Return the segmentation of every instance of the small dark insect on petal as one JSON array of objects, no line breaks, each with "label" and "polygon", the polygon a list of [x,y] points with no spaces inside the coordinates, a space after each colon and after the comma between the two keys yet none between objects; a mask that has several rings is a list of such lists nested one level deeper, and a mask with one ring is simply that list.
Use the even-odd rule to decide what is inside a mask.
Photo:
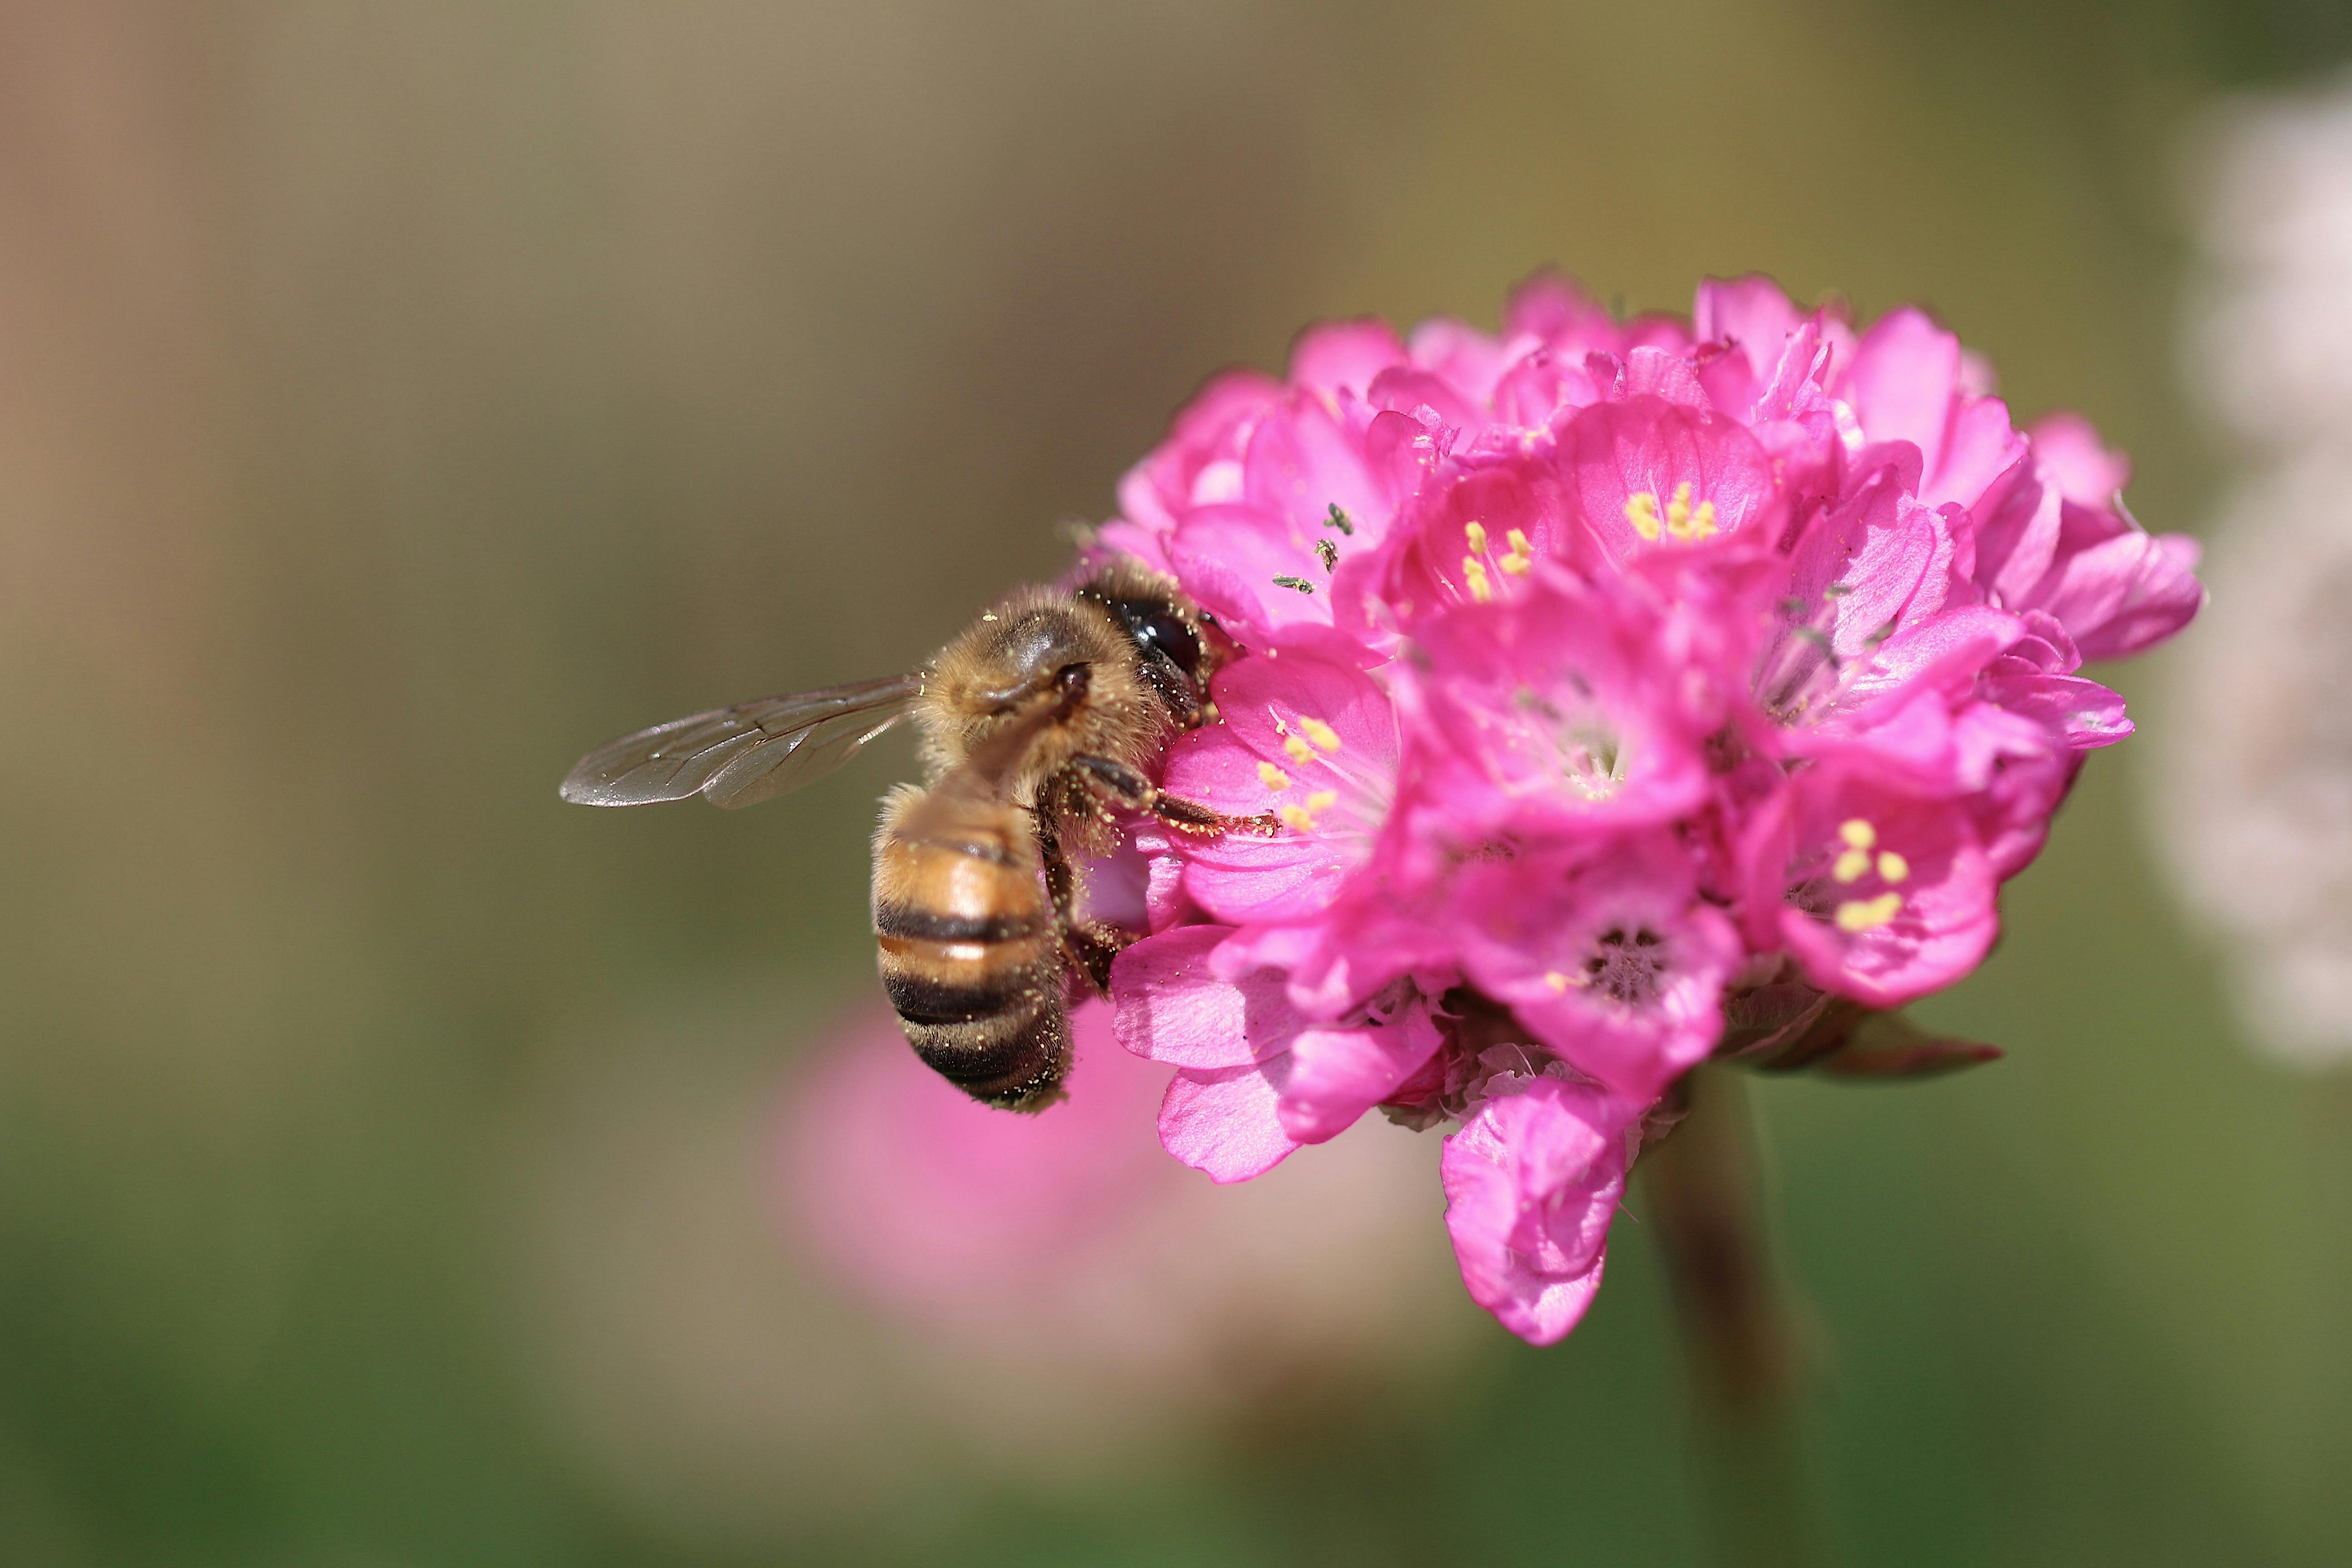
[{"label": "small dark insect on petal", "polygon": [[1324,526],[1335,529],[1344,535],[1351,536],[1354,531],[1353,523],[1346,512],[1336,502],[1329,504],[1328,516],[1324,522]]},{"label": "small dark insect on petal", "polygon": [[1293,589],[1303,594],[1310,595],[1314,592],[1313,585],[1306,579],[1290,575],[1278,575],[1272,578],[1273,583],[1278,586]]},{"label": "small dark insect on petal", "polygon": [[1315,551],[1327,574],[1335,571],[1339,554],[1337,545],[1328,539],[1318,539],[1315,542]]}]

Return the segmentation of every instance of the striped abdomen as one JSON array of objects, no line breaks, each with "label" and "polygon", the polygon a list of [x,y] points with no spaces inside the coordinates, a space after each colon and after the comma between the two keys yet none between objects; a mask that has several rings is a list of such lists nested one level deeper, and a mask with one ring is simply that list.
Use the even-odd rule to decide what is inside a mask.
[{"label": "striped abdomen", "polygon": [[876,846],[873,907],[881,978],[910,1043],[923,1061],[976,1099],[1012,1109],[1034,1109],[1050,1102],[1068,1066],[1070,1053],[1061,954],[1041,876],[1034,828],[1025,811],[1000,800],[978,797],[945,798],[909,791],[890,801]]}]

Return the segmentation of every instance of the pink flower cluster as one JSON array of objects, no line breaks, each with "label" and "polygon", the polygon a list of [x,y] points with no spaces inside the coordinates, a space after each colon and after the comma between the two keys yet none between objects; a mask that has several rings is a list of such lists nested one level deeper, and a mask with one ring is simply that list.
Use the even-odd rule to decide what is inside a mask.
[{"label": "pink flower cluster", "polygon": [[1218,720],[1178,742],[1164,785],[1234,815],[1273,815],[1280,834],[1194,838],[1143,826],[1151,933],[1120,956],[1112,983],[1121,1043],[1176,1069],[1159,1120],[1167,1150],[1223,1183],[1250,1178],[1378,1109],[1412,1127],[1456,1121],[1442,1159],[1449,1229],[1470,1294],[1530,1342],[1564,1336],[1592,1299],[1629,1162],[1678,1077],[1727,1042],[1726,1007],[1767,994],[1893,1008],[1969,973],[1994,940],[1998,886],[2032,859],[2086,752],[2130,733],[2120,698],[2076,672],[2175,633],[2200,606],[2192,541],[2147,534],[2121,506],[2126,465],[2070,416],[2017,429],[1983,363],[1919,310],[1895,310],[1858,333],[1833,310],[1802,310],[1765,278],[1704,283],[1691,316],[1613,320],[1558,277],[1517,289],[1496,335],[1439,319],[1402,338],[1375,320],[1318,326],[1299,339],[1286,381],[1244,371],[1211,382],[1127,480],[1098,543],[1171,574],[1242,650],[1213,683]]}]

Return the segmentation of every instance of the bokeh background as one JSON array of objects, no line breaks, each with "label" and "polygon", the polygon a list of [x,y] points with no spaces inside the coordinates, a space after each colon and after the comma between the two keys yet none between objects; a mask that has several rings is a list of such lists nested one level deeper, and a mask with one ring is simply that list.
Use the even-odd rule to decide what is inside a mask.
[{"label": "bokeh background", "polygon": [[[864,879],[872,800],[912,759],[888,744],[793,801],[745,815],[562,809],[552,784],[588,744],[714,701],[910,667],[1000,586],[1048,574],[1194,384],[1226,362],[1270,363],[1315,316],[1492,315],[1512,279],[1549,261],[1633,307],[1682,308],[1700,273],[1769,269],[1799,296],[1929,304],[1996,364],[2020,414],[2077,406],[2138,460],[2131,503],[2151,527],[2200,529],[2221,471],[2180,373],[2197,130],[2221,98],[2299,80],[2352,50],[2352,24],[2324,0],[1649,0],[1645,5],[1097,0],[1088,5],[15,0],[0,7],[0,1560],[12,1564],[1497,1563],[1706,1561],[1685,1385],[1654,1257],[1629,1226],[1592,1318],[1559,1350],[1519,1346],[1458,1295],[1437,1217],[1433,1141],[1369,1124],[1272,1200],[1246,1285],[1207,1289],[1180,1363],[1023,1315],[929,1314],[865,1292],[796,1216],[797,1151],[856,1073],[816,1058],[872,1022]],[[1829,1555],[1853,1563],[2325,1563],[2352,1540],[2352,1083],[2253,1057],[2142,826],[2151,747],[2097,756],[2042,861],[2011,888],[2001,951],[1925,1016],[2011,1050],[1993,1069],[1903,1091],[1776,1081],[1759,1094],[1786,1257],[1815,1368],[1806,1422]],[[1103,1242],[1088,1281],[1187,1278],[1251,1226],[1151,1169],[1131,1234],[1190,1237],[1152,1263]],[[2196,635],[2115,679],[2150,728]]]}]

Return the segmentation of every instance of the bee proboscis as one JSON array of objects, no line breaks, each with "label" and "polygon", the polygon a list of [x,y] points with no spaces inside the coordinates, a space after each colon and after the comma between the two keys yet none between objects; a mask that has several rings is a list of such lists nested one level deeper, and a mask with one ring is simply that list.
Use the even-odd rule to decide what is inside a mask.
[{"label": "bee proboscis", "polygon": [[1235,817],[1162,792],[1151,780],[1171,740],[1210,717],[1209,679],[1228,651],[1213,621],[1166,579],[1138,565],[1112,564],[1069,590],[1023,588],[992,606],[914,674],[740,703],[631,733],[588,754],[562,782],[562,799],[590,805],[629,805],[702,796],[730,809],[765,800],[830,773],[882,733],[911,717],[921,731],[929,784],[902,786],[887,798],[875,845],[872,910],[882,980],[911,1045],[924,1061],[978,1100],[1023,1111],[1053,1103],[1069,1065],[1068,993],[1073,974],[1103,992],[1128,932],[1080,917],[1076,858],[1109,854],[1121,836],[1115,810],[1146,813],[1185,833],[1273,832],[1272,817]]}]

